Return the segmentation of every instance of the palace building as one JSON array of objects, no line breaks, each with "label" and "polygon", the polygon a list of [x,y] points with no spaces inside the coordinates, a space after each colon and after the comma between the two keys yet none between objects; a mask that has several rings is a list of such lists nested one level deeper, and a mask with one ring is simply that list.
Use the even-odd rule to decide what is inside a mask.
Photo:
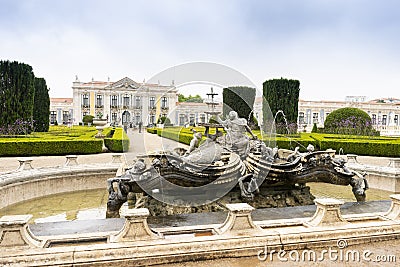
[{"label": "palace building", "polygon": [[[210,110],[207,100],[203,103],[178,102],[178,91],[173,82],[169,85],[138,83],[126,77],[116,82],[101,81],[80,82],[77,77],[73,84],[73,98],[52,98],[50,106],[50,124],[69,124],[79,124],[84,116],[89,114],[95,116],[101,115],[113,125],[136,125],[141,122],[145,125],[155,125],[161,116],[167,116],[173,125],[185,125],[202,123],[208,121],[208,114]],[[365,96],[347,96],[344,101],[315,101],[299,100],[298,109],[298,130],[310,132],[315,122],[318,127],[323,127],[325,119],[332,111],[345,107],[355,107],[363,110],[370,115],[374,128],[383,135],[390,136],[400,136],[400,99],[390,98],[384,98],[367,101]],[[259,123],[262,123],[262,97],[256,97],[253,111]],[[218,103],[215,111],[222,112],[222,104]]]},{"label": "palace building", "polygon": [[138,83],[127,77],[115,82],[94,81],[80,82],[77,76],[72,86],[73,92],[73,123],[78,124],[85,115],[101,116],[109,121],[113,125],[137,124],[141,122],[145,125],[155,124],[160,116],[171,116],[178,100],[177,90],[173,84],[169,85],[152,84],[146,83]]}]

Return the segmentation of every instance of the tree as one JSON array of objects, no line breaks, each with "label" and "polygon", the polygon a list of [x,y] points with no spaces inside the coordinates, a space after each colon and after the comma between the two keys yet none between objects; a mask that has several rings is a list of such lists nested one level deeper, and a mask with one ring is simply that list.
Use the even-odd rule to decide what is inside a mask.
[{"label": "tree", "polygon": [[201,96],[197,94],[198,95],[191,96],[193,95],[188,95],[190,96],[186,97],[182,94],[178,94],[178,102],[190,102],[203,103],[203,100]]},{"label": "tree", "polygon": [[[263,83],[263,95],[265,100],[268,104],[271,110],[271,114],[267,113],[266,102],[263,103],[263,111],[264,121],[268,121],[272,122],[274,118],[269,118],[271,115],[276,117],[275,123],[276,125],[276,131],[279,133],[285,133],[287,125],[297,125],[298,110],[298,106],[300,87],[300,83],[298,80],[286,79],[282,78],[280,79],[276,79],[268,80]],[[277,115],[280,110],[285,114],[283,115]],[[295,128],[291,131],[297,131],[297,127],[293,127]],[[268,127],[273,127],[273,125],[265,125]]]},{"label": "tree", "polygon": [[35,89],[34,104],[33,115],[35,131],[40,132],[47,132],[49,129],[50,101],[49,94],[49,90],[47,87],[45,79],[41,78],[35,78]]},{"label": "tree", "polygon": [[[46,82],[43,78],[36,78],[33,72],[32,67],[24,63],[5,61],[0,61],[0,128],[14,128],[23,130],[11,131],[14,134],[30,133],[33,130],[32,121],[36,121],[35,126],[40,131],[47,131],[49,123],[49,112],[50,100],[48,94],[48,90]],[[21,125],[28,126],[20,128]]]},{"label": "tree", "polygon": [[231,111],[233,110],[237,112],[239,117],[244,118],[247,120],[250,127],[254,128],[258,125],[253,113],[252,114],[255,98],[256,89],[254,88],[242,86],[236,86],[234,87],[228,87],[223,89],[223,110],[224,118]]},{"label": "tree", "polygon": [[0,61],[0,106],[1,110],[0,115],[0,126],[4,127],[5,126],[14,124],[17,120],[28,121],[32,121],[35,84],[33,70],[32,72],[32,67],[26,64],[22,63],[6,61]]},{"label": "tree", "polygon": [[379,133],[373,128],[370,116],[362,110],[357,108],[348,107],[335,110],[328,115],[325,120],[324,125],[324,132],[327,133],[345,134],[366,135],[379,135]]}]

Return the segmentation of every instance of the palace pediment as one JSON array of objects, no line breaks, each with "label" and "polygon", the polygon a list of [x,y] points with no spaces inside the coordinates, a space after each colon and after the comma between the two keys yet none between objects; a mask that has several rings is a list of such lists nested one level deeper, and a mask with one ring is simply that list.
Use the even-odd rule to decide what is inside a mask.
[{"label": "palace pediment", "polygon": [[122,79],[109,85],[108,87],[111,88],[119,88],[134,89],[138,89],[140,86],[141,85],[131,79],[127,77],[126,77]]}]

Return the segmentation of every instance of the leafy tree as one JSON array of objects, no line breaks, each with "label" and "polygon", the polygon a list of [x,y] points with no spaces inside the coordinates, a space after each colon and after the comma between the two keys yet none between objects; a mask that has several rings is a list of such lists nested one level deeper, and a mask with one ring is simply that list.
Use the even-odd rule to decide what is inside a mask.
[{"label": "leafy tree", "polygon": [[327,133],[345,134],[366,135],[379,135],[379,133],[373,128],[370,116],[362,110],[357,108],[347,107],[338,109],[330,113],[326,118],[324,124],[324,132]]},{"label": "leafy tree", "polygon": [[242,86],[236,86],[234,87],[228,87],[223,89],[223,110],[224,118],[231,111],[233,110],[237,112],[239,117],[247,119],[250,127],[255,128],[259,124],[255,118],[253,112],[252,114],[254,104],[256,91],[255,88],[248,87]]},{"label": "leafy tree", "polygon": [[[270,118],[271,115],[276,117],[275,123],[278,125],[282,125],[287,123],[289,125],[297,124],[298,110],[298,106],[300,87],[300,83],[298,80],[286,79],[283,78],[279,79],[274,79],[268,80],[263,83],[263,91],[264,99],[267,103],[263,103],[263,111],[264,121],[268,121],[272,122],[274,118]],[[268,102],[271,112],[271,114],[267,113],[266,105]],[[283,115],[278,115],[278,110],[282,110],[286,118],[286,122]],[[280,127],[280,131],[277,127],[277,132],[282,133],[285,132],[279,132],[285,130],[286,126],[284,127]],[[264,125],[267,127],[274,127],[274,125]],[[297,126],[296,130],[293,131],[297,131]]]},{"label": "leafy tree", "polygon": [[203,103],[203,100],[201,96],[197,94],[198,95],[191,96],[193,95],[188,95],[190,96],[186,97],[182,94],[178,94],[178,102],[190,102]]},{"label": "leafy tree", "polygon": [[49,90],[47,87],[45,79],[41,78],[35,78],[35,89],[34,104],[33,115],[35,131],[42,132],[47,132],[49,129],[50,101],[49,94]]}]

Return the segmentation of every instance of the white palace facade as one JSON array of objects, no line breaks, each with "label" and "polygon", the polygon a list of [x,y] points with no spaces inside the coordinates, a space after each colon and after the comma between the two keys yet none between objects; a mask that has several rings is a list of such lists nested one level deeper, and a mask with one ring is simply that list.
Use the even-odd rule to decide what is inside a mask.
[{"label": "white palace facade", "polygon": [[[138,83],[126,77],[116,82],[106,82],[100,81],[80,82],[77,77],[73,84],[73,98],[52,98],[50,106],[50,123],[67,124],[79,124],[85,115],[97,116],[100,112],[112,125],[119,125],[130,124],[135,125],[141,122],[145,125],[156,124],[159,117],[167,116],[173,125],[184,125],[203,122],[207,121],[206,112],[210,110],[206,103],[200,103],[178,102],[178,92],[173,82],[169,85]],[[342,101],[316,101],[300,100],[298,106],[298,120],[299,130],[310,132],[315,122],[318,127],[323,127],[325,119],[332,111],[345,107],[355,107],[363,110],[370,115],[374,128],[386,136],[400,136],[400,99],[386,98],[367,101],[365,96],[351,96]],[[254,105],[254,113],[258,121],[262,123],[262,103],[261,98],[256,98]],[[217,106],[217,110],[223,112],[221,103]]]},{"label": "white palace facade", "polygon": [[127,77],[116,82],[102,81],[80,82],[77,77],[73,84],[73,124],[78,124],[85,115],[92,115],[96,117],[100,114],[112,124],[119,125],[131,124],[135,125],[141,122],[145,125],[155,124],[160,116],[171,116],[175,109],[176,104],[178,100],[177,90],[173,84],[169,85],[152,84],[146,83],[138,83]]}]

